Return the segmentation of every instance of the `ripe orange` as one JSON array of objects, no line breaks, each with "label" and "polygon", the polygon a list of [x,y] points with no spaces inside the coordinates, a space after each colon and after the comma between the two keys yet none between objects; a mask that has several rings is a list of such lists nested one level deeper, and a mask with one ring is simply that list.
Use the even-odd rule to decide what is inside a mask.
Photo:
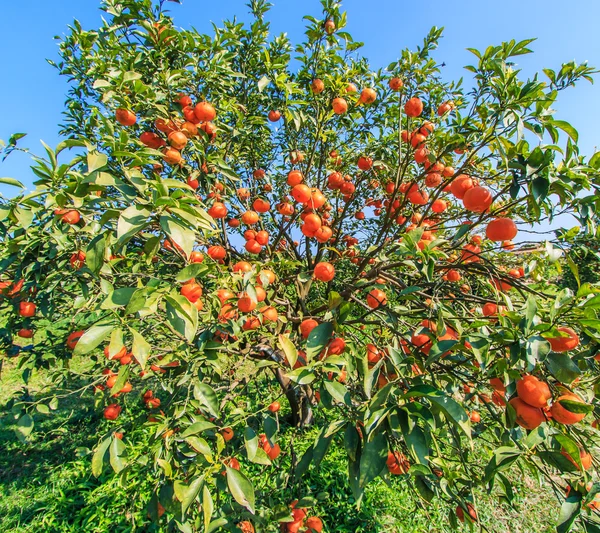
[{"label": "ripe orange", "polygon": [[332,102],[332,108],[335,114],[341,115],[346,113],[348,109],[348,105],[346,100],[343,98],[335,98]]},{"label": "ripe orange", "polygon": [[287,184],[292,187],[293,187],[302,183],[304,179],[302,172],[298,170],[293,170],[288,173],[287,182]]},{"label": "ripe orange", "polygon": [[225,258],[226,254],[226,249],[221,246],[216,245],[214,246],[210,246],[207,250],[207,254],[214,260],[221,260]]},{"label": "ripe orange", "polygon": [[463,199],[465,195],[468,190],[474,187],[474,183],[473,179],[469,175],[461,174],[452,182],[451,187],[451,193],[458,199]]},{"label": "ripe orange", "polygon": [[126,126],[131,126],[135,124],[137,120],[136,114],[127,109],[121,108],[116,109],[116,119],[121,125]]},{"label": "ripe orange", "polygon": [[360,102],[364,104],[369,104],[373,103],[376,99],[376,92],[374,89],[370,88],[366,88],[361,91],[361,93],[359,99]]},{"label": "ripe orange", "polygon": [[373,164],[373,160],[369,157],[360,156],[357,162],[357,165],[361,170],[365,171],[370,170]]},{"label": "ripe orange", "polygon": [[230,441],[234,436],[234,432],[232,428],[228,427],[227,427],[220,431],[220,432],[226,442]]},{"label": "ripe orange", "polygon": [[192,251],[189,258],[190,263],[202,263],[204,259],[204,254],[198,251]]},{"label": "ripe orange", "polygon": [[302,337],[306,339],[309,335],[312,330],[318,326],[318,322],[316,320],[312,319],[308,318],[310,319],[305,319],[301,322],[299,327],[300,331]]},{"label": "ripe orange", "polygon": [[163,152],[163,158],[168,164],[173,165],[177,165],[182,161],[182,157],[180,152],[174,148],[166,148]]},{"label": "ripe orange", "polygon": [[281,112],[277,110],[270,110],[268,114],[268,120],[271,122],[276,122],[280,120],[281,116]]},{"label": "ripe orange", "polygon": [[526,429],[531,430],[536,428],[545,421],[544,412],[540,409],[531,406],[518,397],[514,397],[508,403],[515,409],[516,415],[516,420],[517,424]]},{"label": "ripe orange", "polygon": [[192,303],[196,302],[202,295],[203,291],[202,286],[197,283],[193,280],[190,280],[183,285],[180,291],[181,295],[187,299]]},{"label": "ripe orange", "polygon": [[565,326],[561,326],[556,329],[559,331],[568,335],[564,337],[559,337],[547,338],[551,345],[552,350],[556,352],[563,352],[570,351],[576,348],[579,344],[579,338],[576,332],[571,328]]},{"label": "ripe orange", "polygon": [[171,132],[168,137],[168,141],[171,146],[177,150],[182,150],[186,145],[188,141],[187,136],[183,132],[179,131]]},{"label": "ripe orange", "polygon": [[291,192],[292,196],[297,202],[302,203],[306,203],[310,201],[311,197],[311,189],[307,185],[303,184],[298,184],[293,187]]},{"label": "ripe orange", "polygon": [[334,266],[330,263],[326,262],[319,262],[314,268],[314,277],[318,280],[325,282],[330,282],[335,276],[335,270]]},{"label": "ripe orange", "polygon": [[516,389],[519,398],[531,406],[539,408],[542,408],[547,406],[552,397],[550,390],[547,384],[541,381],[534,376],[530,375],[526,375],[516,382]]},{"label": "ripe orange", "polygon": [[498,311],[498,305],[492,302],[488,302],[483,305],[482,309],[483,315],[487,317],[489,316],[493,316],[497,315]]},{"label": "ripe orange", "polygon": [[320,518],[315,516],[306,518],[305,526],[307,527],[307,533],[321,533],[323,529],[323,524]]},{"label": "ripe orange", "polygon": [[465,209],[474,212],[482,213],[488,210],[488,209],[492,203],[493,198],[491,193],[488,189],[479,186],[475,186],[466,191],[463,198],[463,202]]},{"label": "ripe orange", "polygon": [[20,316],[25,317],[31,317],[35,315],[36,309],[36,305],[32,302],[24,301],[19,303],[19,312]]},{"label": "ripe orange", "polygon": [[335,23],[333,20],[329,19],[325,22],[324,27],[324,28],[327,34],[331,35],[334,32],[336,28]]},{"label": "ripe orange", "polygon": [[579,422],[585,418],[585,413],[575,413],[562,406],[559,402],[562,400],[568,400],[584,404],[583,400],[578,396],[572,393],[568,393],[560,396],[553,404],[550,410],[553,420],[564,425],[571,425]]},{"label": "ripe orange", "polygon": [[[477,522],[478,519],[476,511],[472,504],[468,503],[466,505],[468,515],[473,522]],[[457,506],[456,511],[456,515],[458,519],[462,522],[464,522],[465,516],[463,508],[461,506]]]},{"label": "ripe orange", "polygon": [[228,210],[224,203],[220,202],[215,202],[207,211],[210,216],[215,219],[221,219],[226,217]]},{"label": "ripe orange", "polygon": [[417,97],[413,97],[407,101],[404,107],[406,114],[410,117],[417,117],[421,115],[423,111],[423,102]]},{"label": "ripe orange", "polygon": [[403,86],[403,80],[397,77],[395,77],[389,80],[389,86],[392,90],[397,91],[399,91]]},{"label": "ripe orange", "polygon": [[405,455],[398,451],[394,452],[388,450],[388,456],[386,462],[387,467],[390,473],[394,475],[399,475],[406,474],[410,468],[410,464]]},{"label": "ripe orange", "polygon": [[252,225],[256,224],[259,220],[259,214],[254,211],[251,210],[244,212],[241,218],[242,222],[247,225]]},{"label": "ripe orange", "polygon": [[493,241],[498,241],[511,240],[516,236],[518,231],[515,223],[509,218],[496,218],[488,223],[486,230],[486,234],[487,238]]},{"label": "ripe orange", "polygon": [[314,79],[311,83],[311,89],[314,94],[320,94],[324,89],[324,82],[320,79]]},{"label": "ripe orange", "polygon": [[368,305],[371,309],[375,309],[382,305],[387,305],[387,298],[386,294],[382,291],[375,288],[370,291],[367,296],[366,300]]},{"label": "ripe orange", "polygon": [[270,306],[266,306],[268,307],[263,307],[260,311],[260,312],[266,320],[273,322],[276,322],[278,319],[278,313],[277,311],[274,307]]},{"label": "ripe orange", "polygon": [[216,118],[216,111],[214,107],[210,103],[206,102],[201,102],[196,105],[194,109],[194,113],[199,121],[204,122],[210,122]]},{"label": "ripe orange", "polygon": [[444,200],[438,199],[437,199],[431,204],[431,208],[434,213],[440,213],[444,212],[447,208],[447,204]]},{"label": "ripe orange", "polygon": [[120,413],[122,408],[117,404],[109,404],[104,410],[104,418],[108,420],[116,420],[118,417]]},{"label": "ripe orange", "polygon": [[268,410],[273,413],[275,413],[279,411],[280,409],[280,403],[276,401],[274,401],[268,406]]}]

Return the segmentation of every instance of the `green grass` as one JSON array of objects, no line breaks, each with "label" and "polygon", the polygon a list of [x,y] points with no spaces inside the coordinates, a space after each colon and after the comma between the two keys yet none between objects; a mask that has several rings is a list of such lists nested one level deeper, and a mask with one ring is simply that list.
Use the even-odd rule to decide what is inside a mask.
[{"label": "green grass", "polygon": [[[62,400],[58,410],[46,415],[40,413],[35,416],[36,427],[29,442],[24,444],[15,439],[14,428],[15,418],[10,412],[11,400],[23,393],[20,384],[20,373],[12,363],[4,367],[0,382],[0,514],[3,533],[48,532],[157,532],[167,531],[167,527],[152,525],[147,519],[145,507],[149,498],[151,479],[122,479],[107,473],[97,481],[91,474],[91,456],[82,452],[94,447],[98,439],[97,427],[100,415],[90,395]],[[346,459],[343,446],[334,442],[318,469],[311,468],[302,483],[302,496],[317,496],[317,505],[313,511],[323,517],[328,532],[449,533],[447,506],[436,502],[425,504],[410,490],[402,477],[395,477],[388,482],[378,479],[368,487],[362,507],[358,510],[347,486]],[[559,512],[559,504],[547,487],[540,487],[530,478],[515,470],[510,474],[517,497],[515,508],[500,504],[496,495],[480,494],[478,511],[484,530],[493,533],[548,533],[552,531]],[[27,393],[33,396],[41,390],[51,393],[51,382],[34,374]],[[305,447],[315,438],[315,430],[308,430],[299,445]],[[277,531],[275,525],[268,531]]]}]

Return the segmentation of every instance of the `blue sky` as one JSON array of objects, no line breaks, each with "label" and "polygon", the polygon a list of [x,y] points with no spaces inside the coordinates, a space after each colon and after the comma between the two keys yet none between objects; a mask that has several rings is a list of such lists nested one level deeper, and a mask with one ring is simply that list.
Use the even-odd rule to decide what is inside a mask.
[{"label": "blue sky", "polygon": [[[445,33],[435,57],[445,63],[444,76],[451,80],[470,75],[462,67],[472,61],[467,47],[482,48],[511,39],[539,38],[532,44],[535,54],[520,57],[519,67],[528,75],[547,67],[557,69],[561,63],[575,59],[579,63],[587,60],[592,66],[600,66],[600,41],[597,36],[597,22],[600,18],[600,2],[596,0],[580,0],[570,3],[557,0],[504,0],[500,2],[430,0],[422,3],[404,0],[346,0],[342,5],[348,13],[348,28],[355,39],[365,42],[363,52],[375,67],[385,66],[398,57],[400,49],[417,46],[432,26],[445,26]],[[20,143],[41,155],[40,138],[52,147],[59,142],[58,130],[67,84],[44,59],[57,59],[57,43],[53,36],[65,34],[74,17],[86,28],[98,27],[103,13],[98,10],[99,0],[21,0],[17,2],[3,2],[0,24],[0,40],[2,79],[0,86],[0,138],[6,141],[12,132],[25,132],[29,135]],[[582,152],[591,155],[600,143],[598,128],[600,121],[600,76],[596,84],[583,83],[562,95],[556,107],[558,116],[571,122],[579,131]],[[182,5],[168,3],[177,26],[188,28],[193,26],[202,32],[211,32],[211,21],[218,23],[235,15],[245,21],[248,17],[244,0],[184,0]],[[295,43],[302,39],[303,26],[302,15],[309,14],[320,16],[319,0],[271,0],[274,4],[270,17],[274,33],[287,32]],[[0,165],[0,176],[15,177],[30,187],[33,180],[28,155],[15,153]],[[13,195],[15,189],[0,185],[0,194]]]}]

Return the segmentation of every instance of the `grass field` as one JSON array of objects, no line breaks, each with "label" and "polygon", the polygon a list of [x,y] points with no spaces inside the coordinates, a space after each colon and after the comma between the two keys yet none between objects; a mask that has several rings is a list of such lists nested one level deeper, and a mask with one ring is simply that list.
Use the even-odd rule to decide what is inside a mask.
[{"label": "grass field", "polygon": [[[10,399],[22,394],[19,371],[10,362],[3,370],[0,380],[0,527],[1,533],[48,532],[162,532],[168,529],[148,523],[145,509],[151,480],[122,480],[107,473],[98,480],[92,476],[90,466],[91,456],[82,452],[94,447],[98,437],[95,430],[100,410],[94,408],[92,396],[74,397],[61,403],[58,410],[49,415],[36,414],[36,428],[29,443],[23,444],[16,440],[12,425],[16,422],[10,411]],[[401,479],[395,478],[390,486],[380,478],[370,485],[360,511],[356,510],[352,496],[346,485],[346,463],[344,447],[332,445],[328,454],[317,470],[311,470],[306,481],[306,490],[319,495],[318,510],[330,532],[443,533],[449,531],[447,509],[434,503],[424,506]],[[515,469],[511,474],[517,496],[515,509],[500,503],[495,495],[481,495],[479,510],[483,531],[494,533],[546,533],[553,532],[560,506],[550,491]],[[28,393],[34,397],[42,391],[50,393],[52,384],[34,375]]]}]

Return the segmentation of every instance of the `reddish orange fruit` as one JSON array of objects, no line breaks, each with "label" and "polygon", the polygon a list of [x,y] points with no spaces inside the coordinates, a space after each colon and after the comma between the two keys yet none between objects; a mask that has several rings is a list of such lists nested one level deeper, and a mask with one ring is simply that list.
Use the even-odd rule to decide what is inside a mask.
[{"label": "reddish orange fruit", "polygon": [[567,335],[563,337],[557,337],[547,338],[551,345],[552,350],[556,352],[563,352],[570,351],[576,348],[579,344],[579,338],[576,332],[572,329],[565,326],[561,326],[556,329],[561,332]]},{"label": "reddish orange fruit", "polygon": [[324,89],[324,82],[320,79],[314,79],[311,83],[311,89],[314,94],[320,94]]},{"label": "reddish orange fruit", "polygon": [[319,262],[315,267],[313,272],[316,279],[324,282],[328,282],[332,280],[335,276],[335,270],[334,266],[330,263],[326,262]]},{"label": "reddish orange fruit", "polygon": [[[472,504],[468,503],[466,505],[468,515],[470,519],[474,522],[478,520],[476,511]],[[458,519],[462,522],[464,522],[465,516],[463,508],[461,506],[457,506],[456,511],[456,515]]]},{"label": "reddish orange fruit", "polygon": [[116,420],[118,417],[122,409],[118,404],[109,404],[104,410],[104,418],[108,420]]},{"label": "reddish orange fruit", "polygon": [[376,92],[374,89],[370,88],[366,88],[361,91],[361,93],[359,99],[360,102],[364,104],[369,104],[373,103],[376,99]]},{"label": "reddish orange fruit", "polygon": [[393,77],[395,78],[390,79],[388,83],[390,88],[395,91],[399,91],[403,86],[403,80],[397,77]]},{"label": "reddish orange fruit", "polygon": [[137,120],[135,113],[127,109],[121,108],[116,109],[116,119],[121,125],[126,126],[131,126],[135,124]]},{"label": "reddish orange fruit", "polygon": [[509,218],[496,218],[488,223],[486,230],[486,234],[487,238],[493,241],[500,241],[511,240],[516,236],[518,231],[515,223]]},{"label": "reddish orange fruit", "polygon": [[468,190],[474,187],[473,179],[469,175],[461,174],[452,182],[451,187],[451,193],[458,199],[463,199],[465,195]]},{"label": "reddish orange fruit", "polygon": [[423,111],[423,102],[417,97],[411,97],[406,103],[404,107],[405,113],[410,117],[417,117],[421,115]]},{"label": "reddish orange fruit", "polygon": [[208,122],[213,121],[216,117],[216,111],[214,107],[210,103],[206,102],[201,102],[196,105],[194,109],[194,113],[199,121],[204,122]]},{"label": "reddish orange fruit", "polygon": [[387,305],[387,297],[385,293],[379,289],[374,288],[370,291],[367,296],[366,300],[368,305],[371,309],[375,309],[382,305]]},{"label": "reddish orange fruit", "polygon": [[309,335],[312,330],[318,326],[318,322],[316,320],[312,319],[308,318],[310,319],[305,319],[300,323],[300,327],[299,327],[301,335],[304,339],[308,338]]},{"label": "reddish orange fruit", "polygon": [[542,408],[547,406],[552,397],[550,390],[547,384],[541,381],[534,376],[530,375],[526,375],[516,382],[516,389],[519,398],[531,406],[539,408]]},{"label": "reddish orange fruit", "polygon": [[546,420],[542,410],[531,406],[518,397],[515,397],[508,402],[514,409],[516,413],[516,420],[517,424],[526,429],[531,430],[536,428]]},{"label": "reddish orange fruit", "polygon": [[571,425],[579,422],[585,418],[585,413],[575,413],[562,406],[560,403],[561,400],[567,400],[578,403],[585,404],[579,396],[571,393],[567,393],[560,396],[553,404],[550,410],[553,420],[564,425]]},{"label": "reddish orange fruit", "polygon": [[482,213],[488,210],[488,209],[492,203],[493,198],[491,192],[486,188],[478,186],[474,186],[466,191],[463,198],[463,202],[465,209],[474,212]]},{"label": "reddish orange fruit", "polygon": [[277,110],[270,110],[268,114],[268,120],[272,122],[276,122],[280,120],[281,116],[281,112]]},{"label": "reddish orange fruit", "polygon": [[346,113],[348,109],[348,105],[346,100],[343,98],[335,98],[332,102],[332,108],[335,114],[341,115]]}]

